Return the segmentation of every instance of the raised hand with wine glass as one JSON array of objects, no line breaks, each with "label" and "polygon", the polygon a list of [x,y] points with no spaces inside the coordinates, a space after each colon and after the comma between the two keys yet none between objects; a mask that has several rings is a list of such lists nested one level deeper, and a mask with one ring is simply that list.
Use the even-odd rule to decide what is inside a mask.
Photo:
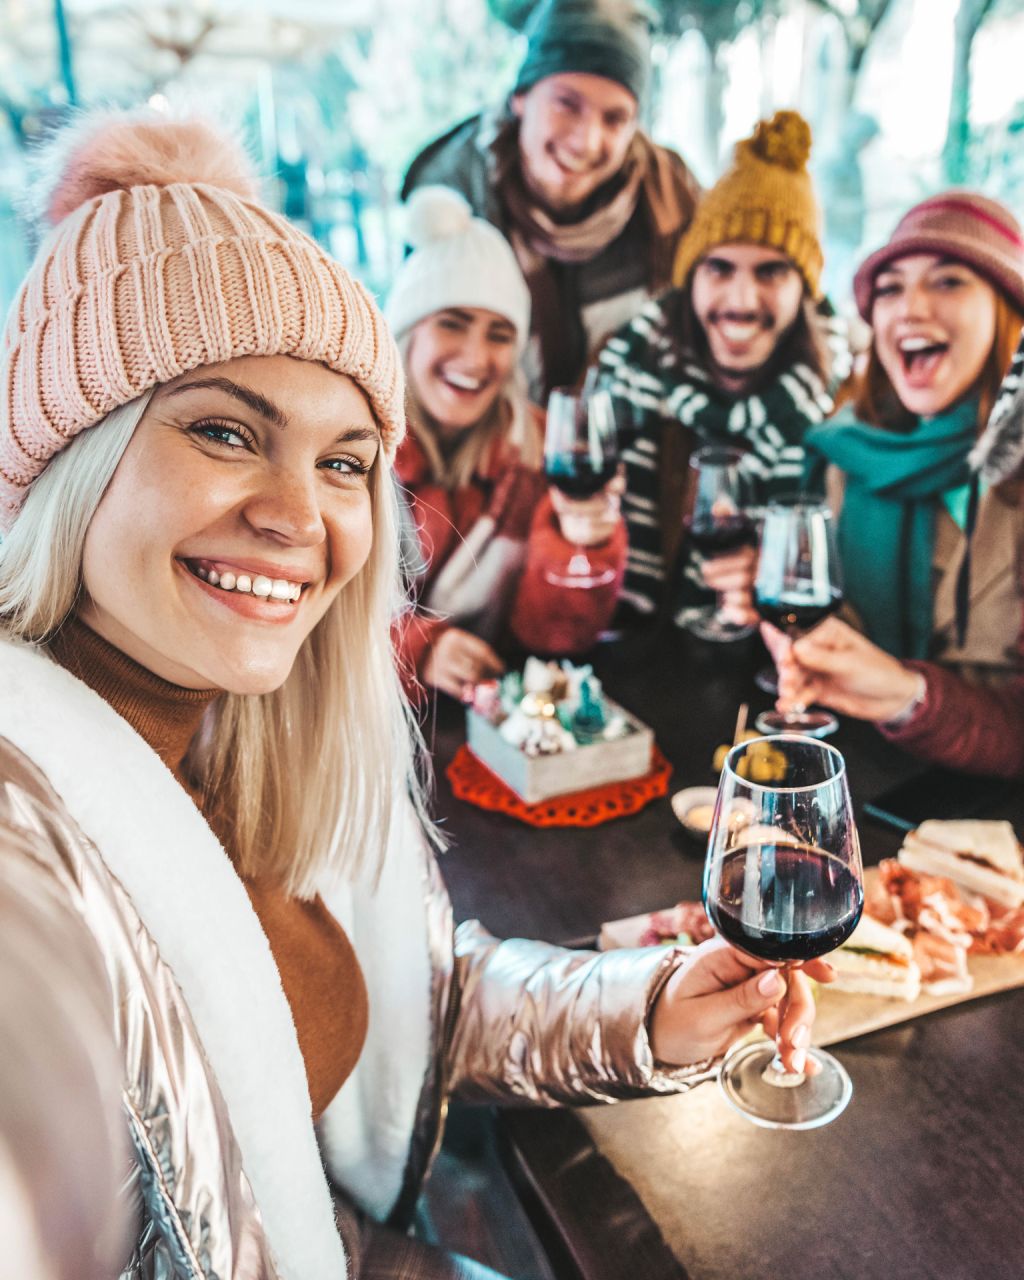
[{"label": "raised hand with wine glass", "polygon": [[551,487],[551,497],[563,535],[574,546],[566,564],[550,566],[544,573],[549,582],[572,589],[605,586],[615,578],[614,568],[593,564],[585,549],[609,539],[620,519],[620,499],[623,487],[618,468],[618,442],[612,402],[607,390],[595,387],[590,380],[578,394],[564,388],[551,391],[548,404],[544,449],[545,473]]},{"label": "raised hand with wine glass", "polygon": [[[772,785],[746,779],[746,760],[765,740],[742,741],[729,752],[722,772],[705,867],[703,898],[707,914],[720,936],[752,956],[779,966],[785,973],[826,955],[851,936],[863,909],[863,876],[859,843],[843,758],[835,749],[813,738],[787,734],[770,738],[779,773]],[[834,1119],[848,1103],[852,1089],[847,1073],[833,1057],[817,1049],[807,1051],[811,1069],[802,1073],[785,1070],[772,1041],[741,1042],[723,1061],[720,1082],[729,1101],[756,1122],[771,1127],[811,1128]]]},{"label": "raised hand with wine glass", "polygon": [[[684,503],[684,520],[690,544],[703,558],[705,579],[715,585],[715,561],[732,560],[735,553],[752,547],[756,538],[755,527],[748,513],[750,483],[742,468],[744,452],[731,447],[707,446],[694,452],[690,459],[688,482]],[[736,622],[726,611],[724,593],[728,580],[719,573],[718,580],[722,587],[716,606],[687,618],[685,625],[697,637],[714,642],[729,642],[750,635],[753,628],[748,622]]]},{"label": "raised hand with wine glass", "polygon": [[[843,598],[841,572],[831,511],[826,504],[797,495],[772,502],[764,515],[754,588],[754,600],[760,618],[793,640],[809,632],[841,606]],[[766,733],[788,732],[827,736],[839,726],[833,714],[799,705],[785,711],[771,710],[757,716],[756,727]]]}]

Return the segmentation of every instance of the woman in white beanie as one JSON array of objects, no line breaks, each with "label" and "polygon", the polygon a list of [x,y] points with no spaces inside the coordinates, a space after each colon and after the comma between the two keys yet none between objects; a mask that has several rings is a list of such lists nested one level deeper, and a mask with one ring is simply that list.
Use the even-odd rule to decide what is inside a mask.
[{"label": "woman in white beanie", "polygon": [[[410,432],[396,458],[396,474],[410,496],[422,563],[418,611],[404,623],[399,642],[408,673],[457,697],[467,684],[498,674],[504,666],[491,644],[508,634],[532,652],[575,653],[589,648],[614,609],[626,551],[625,527],[619,516],[617,480],[611,493],[573,502],[554,490],[547,496],[543,472],[543,417],[528,401],[518,362],[529,332],[530,295],[512,250],[501,233],[483,219],[473,217],[464,197],[445,187],[425,187],[414,193],[409,206],[409,239],[415,250],[400,267],[385,310],[404,357],[408,381]],[[592,561],[615,572],[608,584],[585,591],[567,591],[547,581],[544,570],[570,559],[573,543],[587,545]]]}]

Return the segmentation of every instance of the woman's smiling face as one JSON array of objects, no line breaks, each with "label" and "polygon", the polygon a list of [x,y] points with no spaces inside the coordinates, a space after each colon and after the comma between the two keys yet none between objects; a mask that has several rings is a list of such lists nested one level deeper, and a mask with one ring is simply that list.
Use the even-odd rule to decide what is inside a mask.
[{"label": "woman's smiling face", "polygon": [[873,285],[872,322],[876,354],[901,403],[911,414],[929,418],[945,411],[968,395],[980,378],[996,336],[996,293],[994,287],[965,264],[938,255],[925,253],[901,257],[880,270]]},{"label": "woman's smiling face", "polygon": [[79,616],[95,631],[153,673],[180,686],[258,695],[278,688],[288,676],[300,647],[342,589],[365,564],[372,542],[371,472],[379,451],[379,431],[366,396],[352,380],[321,365],[284,356],[245,357],[191,371],[155,391],[88,528],[83,557],[84,597]]},{"label": "woman's smiling face", "polygon": [[436,423],[443,434],[451,437],[479,423],[490,411],[513,371],[516,359],[516,330],[510,321],[497,313],[480,308],[452,307],[433,313],[418,323],[412,331],[406,362],[411,386],[422,407]]}]

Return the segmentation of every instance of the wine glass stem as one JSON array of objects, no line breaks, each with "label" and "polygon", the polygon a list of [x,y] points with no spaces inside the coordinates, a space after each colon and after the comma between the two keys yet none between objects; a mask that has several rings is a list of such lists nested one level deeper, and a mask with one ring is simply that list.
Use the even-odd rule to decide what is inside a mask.
[{"label": "wine glass stem", "polygon": [[[778,1088],[797,1088],[805,1082],[806,1076],[804,1072],[792,1072],[787,1070],[783,1063],[780,1053],[776,1053],[763,1072],[761,1077],[765,1084]],[[787,992],[782,998],[779,1005],[779,1030],[781,1034],[781,1023],[786,1011],[788,996],[789,975],[794,965],[783,965],[781,971],[787,982]]]}]

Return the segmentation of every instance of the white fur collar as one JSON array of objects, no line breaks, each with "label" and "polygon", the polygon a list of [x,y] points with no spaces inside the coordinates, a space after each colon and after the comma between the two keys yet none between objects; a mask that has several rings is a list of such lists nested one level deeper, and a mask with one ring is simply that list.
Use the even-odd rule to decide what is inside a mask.
[{"label": "white fur collar", "polygon": [[361,962],[369,996],[369,1021],[367,1039],[358,1062],[320,1121],[320,1136],[331,1174],[370,1215],[384,1220],[400,1194],[419,1102],[434,1045],[431,1002],[431,969],[425,896],[429,893],[425,861],[432,856],[410,804],[397,807],[389,849],[376,891],[360,883],[323,890],[324,901],[345,929]]},{"label": "white fur collar", "polygon": [[225,1098],[238,1146],[282,1277],[292,1280],[340,1280],[347,1268],[311,1122],[305,1072],[289,1010],[269,947],[240,880],[200,814],[157,756],[113,709],[82,683],[38,651],[0,641],[0,732],[40,766],[85,834],[95,843],[108,867],[124,886],[180,985]]}]

